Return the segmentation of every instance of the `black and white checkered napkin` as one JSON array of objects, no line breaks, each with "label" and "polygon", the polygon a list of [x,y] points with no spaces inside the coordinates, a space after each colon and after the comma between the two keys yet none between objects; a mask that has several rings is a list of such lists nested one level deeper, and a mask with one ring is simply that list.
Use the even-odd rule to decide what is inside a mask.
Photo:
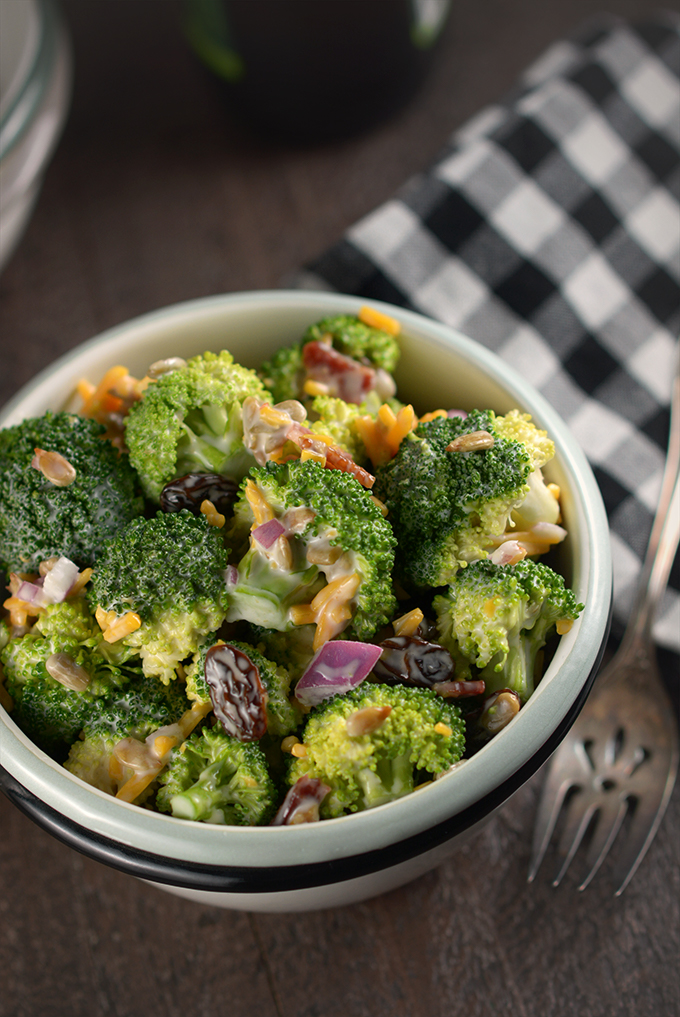
[{"label": "black and white checkered napkin", "polygon": [[[551,47],[526,73],[504,102],[487,108],[454,134],[443,156],[390,200],[354,225],[343,239],[297,278],[298,285],[357,294],[409,307],[451,325],[495,351],[533,383],[562,415],[588,455],[601,488],[611,524],[615,577],[615,636],[627,617],[656,505],[668,437],[670,392],[680,321],[680,18],[670,13],[635,27],[608,18]],[[660,645],[680,651],[680,576],[675,572],[654,630]]]}]

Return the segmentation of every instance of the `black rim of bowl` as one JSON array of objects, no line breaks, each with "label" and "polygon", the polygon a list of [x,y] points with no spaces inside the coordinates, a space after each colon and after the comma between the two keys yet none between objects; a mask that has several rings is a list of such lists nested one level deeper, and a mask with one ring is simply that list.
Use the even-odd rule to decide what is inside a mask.
[{"label": "black rim of bowl", "polygon": [[286,892],[330,885],[362,877],[400,865],[439,847],[485,818],[501,805],[533,775],[555,750],[574,722],[587,698],[604,654],[611,618],[610,604],[609,620],[595,663],[578,696],[561,722],[539,750],[509,778],[473,805],[430,828],[383,848],[333,860],[289,866],[252,867],[204,864],[160,856],[122,844],[91,831],[57,812],[24,787],[4,768],[0,767],[0,789],[21,811],[53,836],[86,856],[141,879],[191,890],[241,894],[256,894]]}]

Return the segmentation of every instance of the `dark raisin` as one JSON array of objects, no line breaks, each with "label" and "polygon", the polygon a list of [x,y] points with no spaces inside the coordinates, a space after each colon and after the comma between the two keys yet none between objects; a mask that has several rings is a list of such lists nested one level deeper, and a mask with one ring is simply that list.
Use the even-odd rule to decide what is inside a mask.
[{"label": "dark raisin", "polygon": [[195,514],[199,514],[201,505],[206,500],[210,500],[220,514],[230,515],[238,493],[238,484],[232,479],[213,473],[192,473],[176,479],[165,485],[160,496],[160,507],[165,512],[177,512],[183,509],[188,509]]},{"label": "dark raisin", "polygon": [[258,741],[267,731],[266,708],[266,694],[257,667],[244,652],[229,644],[218,644],[208,650],[205,661],[205,678],[208,685],[214,712],[226,733],[242,742]]},{"label": "dark raisin", "polygon": [[455,666],[449,651],[440,645],[412,636],[396,636],[382,642],[383,653],[373,669],[373,673],[378,681],[390,684],[403,684],[431,688],[434,684],[451,680]]}]

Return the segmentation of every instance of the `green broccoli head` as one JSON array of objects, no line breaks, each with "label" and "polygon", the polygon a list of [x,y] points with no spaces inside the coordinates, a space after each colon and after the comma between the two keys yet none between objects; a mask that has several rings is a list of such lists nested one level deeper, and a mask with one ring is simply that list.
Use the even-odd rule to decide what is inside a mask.
[{"label": "green broccoli head", "polygon": [[333,348],[339,353],[362,363],[368,363],[371,367],[392,373],[396,367],[400,354],[399,344],[394,336],[380,329],[367,325],[356,316],[340,315],[321,320],[308,328],[301,340],[277,351],[258,371],[260,378],[271,392],[276,403],[292,399],[305,400],[304,384],[307,374],[304,362],[304,346],[310,342],[327,342],[329,336]]},{"label": "green broccoli head", "polygon": [[[259,676],[266,693],[267,732],[272,736],[282,737],[294,731],[299,725],[301,714],[299,707],[290,700],[290,690],[291,678],[287,669],[264,656],[258,649],[246,643],[231,640],[229,644],[244,653],[258,670]],[[209,687],[205,677],[205,659],[208,651],[212,646],[225,641],[212,638],[207,640],[195,655],[191,664],[186,671],[186,691],[189,700],[204,703],[211,702]]]},{"label": "green broccoli head", "polygon": [[86,782],[109,794],[117,794],[118,783],[110,772],[110,765],[116,745],[124,739],[131,738],[141,741],[158,728],[176,723],[188,707],[184,686],[179,682],[166,687],[152,677],[145,677],[139,668],[132,680],[122,687],[99,699],[92,704],[78,740],[74,741],[64,765],[66,769]]},{"label": "green broccoli head", "polygon": [[136,651],[142,659],[145,673],[156,675],[165,683],[176,677],[175,669],[178,663],[195,653],[207,635],[219,627],[226,615],[227,598],[224,575],[228,557],[219,531],[208,523],[204,516],[196,516],[184,509],[176,513],[158,513],[152,519],[140,518],[134,520],[108,544],[96,564],[88,596],[92,607],[117,616],[132,612],[139,616],[142,625],[119,640],[123,645]]},{"label": "green broccoli head", "polygon": [[563,577],[543,563],[527,558],[517,564],[501,566],[487,561],[474,562],[458,572],[445,594],[435,597],[433,603],[436,613],[441,642],[454,653],[462,656],[482,671],[477,676],[485,681],[487,694],[508,687],[525,702],[533,692],[538,654],[557,625],[565,632],[584,607],[577,603],[572,591],[566,588]]},{"label": "green broccoli head", "polygon": [[369,460],[363,440],[354,427],[354,421],[367,413],[365,406],[346,402],[340,398],[327,396],[318,396],[313,399],[311,406],[310,429],[315,433],[329,435],[337,444],[351,455],[355,462],[362,466],[368,465]]},{"label": "green broccoli head", "polygon": [[372,366],[393,373],[396,368],[400,355],[400,347],[394,335],[382,330],[366,324],[354,315],[339,315],[323,319],[309,327],[303,337],[303,344],[312,341],[322,341],[326,337],[330,336],[334,348],[343,354],[357,360],[368,360]]},{"label": "green broccoli head", "polygon": [[216,354],[208,352],[188,360],[188,364],[164,375],[145,389],[142,399],[133,405],[127,418],[125,435],[131,461],[137,470],[146,496],[157,503],[163,487],[172,480],[190,473],[216,473],[240,480],[252,464],[252,455],[244,448],[241,407],[248,395],[268,400],[269,394],[254,372],[235,363],[229,351]]},{"label": "green broccoli head", "polygon": [[[47,412],[42,418],[30,419],[0,431],[0,565],[8,572],[37,572],[40,561],[55,556],[65,556],[81,567],[92,565],[106,541],[143,510],[143,500],[139,491],[139,483],[126,455],[121,455],[111,441],[102,437],[106,428],[95,421],[72,414]],[[32,466],[37,449],[63,457],[75,471],[75,478],[64,486],[59,486],[47,477],[51,474],[48,460],[42,469]]]},{"label": "green broccoli head", "polygon": [[[504,531],[512,510],[520,504],[528,491],[528,478],[536,455],[528,442],[502,435],[504,418],[497,418],[493,412],[474,410],[466,417],[439,417],[421,424],[403,440],[396,456],[378,468],[375,493],[387,506],[398,541],[397,562],[404,579],[416,586],[443,586],[468,562],[486,557],[490,536]],[[493,446],[473,451],[447,451],[447,446],[457,438],[478,431],[487,432],[493,439]]]},{"label": "green broccoli head", "polygon": [[[105,699],[129,681],[135,669],[115,667],[100,652],[101,634],[83,599],[77,599],[49,606],[41,616],[31,632],[18,638],[10,639],[0,653],[6,676],[6,687],[14,701],[13,718],[21,729],[41,748],[54,755],[65,752],[78,736],[97,701]],[[80,689],[70,688],[54,677],[52,672],[75,676]]]},{"label": "green broccoli head", "polygon": [[169,767],[160,777],[161,786],[156,797],[157,808],[178,818],[225,825],[262,825],[268,822],[276,810],[277,792],[269,772],[262,748],[255,742],[243,743],[227,735],[218,725],[211,729],[207,727],[191,735],[179,750],[174,751]]},{"label": "green broccoli head", "polygon": [[462,756],[465,740],[464,725],[458,706],[427,689],[364,683],[359,688],[327,700],[308,715],[302,735],[306,755],[293,760],[287,778],[291,787],[303,775],[318,778],[332,789],[321,805],[321,818],[329,818],[383,804],[410,793],[419,779],[442,773]]},{"label": "green broccoli head", "polygon": [[[254,518],[253,504],[264,503],[287,533],[268,550],[254,538],[238,567],[238,576],[230,588],[229,621],[244,619],[263,628],[285,629],[314,620],[319,634],[324,620],[330,627],[325,639],[345,629],[359,639],[367,639],[391,618],[396,606],[391,582],[394,542],[392,531],[371,495],[350,474],[325,468],[312,461],[295,460],[280,464],[271,462],[252,470],[235,511],[232,533],[236,547],[248,534]],[[308,618],[296,610],[299,605],[312,605],[316,605]],[[283,557],[281,541],[287,542]]]},{"label": "green broccoli head", "polygon": [[266,657],[287,669],[290,675],[291,683],[295,684],[303,674],[315,653],[313,644],[315,632],[315,624],[302,624],[287,630],[266,629],[255,625],[250,626],[251,633],[250,640]]}]

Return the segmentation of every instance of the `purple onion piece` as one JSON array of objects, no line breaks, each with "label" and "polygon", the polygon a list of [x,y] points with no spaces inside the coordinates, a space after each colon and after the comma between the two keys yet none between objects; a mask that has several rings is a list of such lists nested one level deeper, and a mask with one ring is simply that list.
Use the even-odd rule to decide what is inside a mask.
[{"label": "purple onion piece", "polygon": [[274,518],[258,526],[252,532],[253,537],[263,548],[268,549],[274,544],[277,539],[285,534],[285,528],[278,519]]},{"label": "purple onion piece", "polygon": [[47,606],[49,602],[45,596],[42,586],[28,581],[22,581],[18,587],[15,596],[19,599],[29,604],[39,607]]},{"label": "purple onion piece", "polygon": [[452,418],[457,418],[466,419],[468,415],[466,411],[459,409],[449,409],[447,412],[447,417]]},{"label": "purple onion piece", "polygon": [[336,694],[341,694],[357,687],[369,674],[382,653],[381,647],[373,644],[344,640],[331,640],[323,645],[313,658],[295,688],[295,696],[300,703],[309,707],[314,706]]}]

